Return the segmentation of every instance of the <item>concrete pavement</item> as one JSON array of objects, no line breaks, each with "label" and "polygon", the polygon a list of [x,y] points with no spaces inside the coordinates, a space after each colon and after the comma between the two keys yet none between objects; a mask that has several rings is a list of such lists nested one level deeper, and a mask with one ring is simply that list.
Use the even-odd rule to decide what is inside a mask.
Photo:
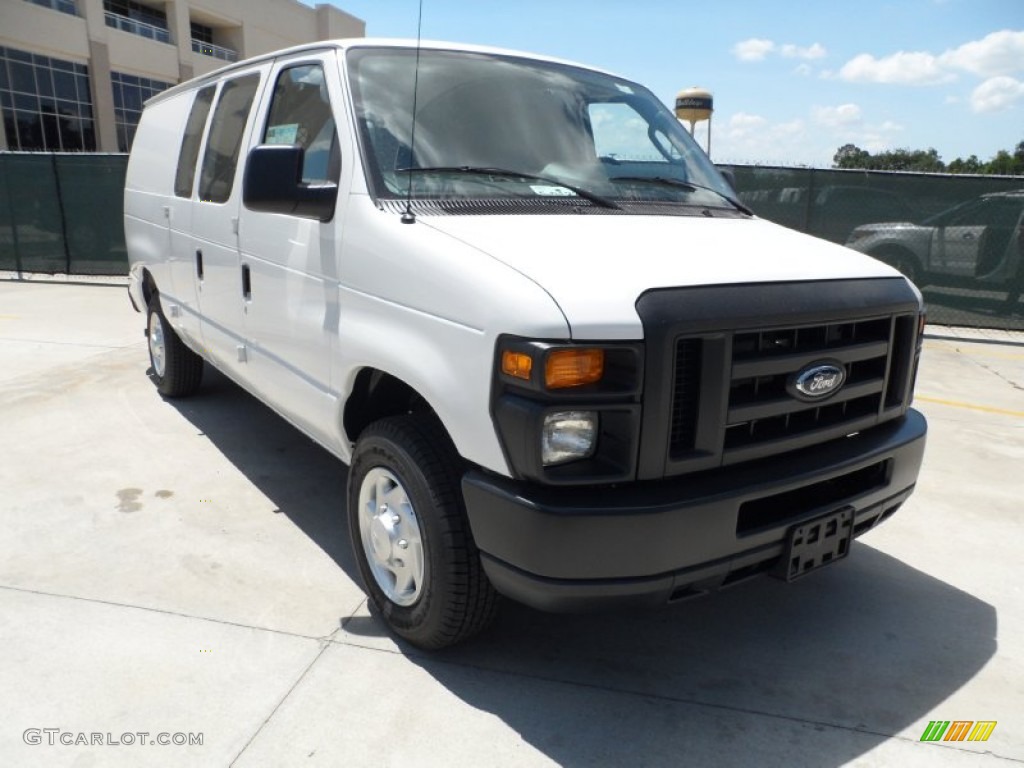
[{"label": "concrete pavement", "polygon": [[[858,541],[849,560],[791,586],[765,579],[662,611],[622,615],[550,616],[507,603],[495,628],[468,645],[428,656],[393,640],[365,607],[344,524],[344,466],[222,376],[209,371],[197,398],[163,401],[148,380],[142,316],[132,312],[123,286],[0,282],[0,691],[0,765],[375,766],[713,765],[720,766],[997,766],[1024,763],[1024,593],[1020,549],[1024,524],[1024,334],[930,329],[916,391],[932,431],[916,496],[890,520]],[[987,742],[919,742],[930,720],[995,720],[998,724]]]}]

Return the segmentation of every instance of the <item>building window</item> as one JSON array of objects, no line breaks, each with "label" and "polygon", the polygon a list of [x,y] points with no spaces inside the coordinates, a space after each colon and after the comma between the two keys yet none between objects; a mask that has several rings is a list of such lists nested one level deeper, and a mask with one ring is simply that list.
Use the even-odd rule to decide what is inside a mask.
[{"label": "building window", "polygon": [[116,128],[119,148],[120,152],[129,152],[142,111],[143,103],[151,97],[172,86],[172,83],[111,71],[111,76]]},{"label": "building window", "polygon": [[202,43],[213,44],[213,30],[210,26],[203,25],[193,21],[190,23],[191,29],[191,36],[193,41],[197,41]]},{"label": "building window", "polygon": [[27,2],[72,15],[77,15],[74,0],[26,0]]},{"label": "building window", "polygon": [[162,42],[171,43],[165,12],[130,0],[104,0],[105,19],[107,26]]},{"label": "building window", "polygon": [[10,48],[0,47],[0,105],[9,149],[27,151],[95,151],[96,144],[87,66]]},{"label": "building window", "polygon": [[194,52],[226,61],[233,62],[238,60],[237,51],[221,46],[214,43],[214,31],[211,27],[191,21],[191,45]]}]

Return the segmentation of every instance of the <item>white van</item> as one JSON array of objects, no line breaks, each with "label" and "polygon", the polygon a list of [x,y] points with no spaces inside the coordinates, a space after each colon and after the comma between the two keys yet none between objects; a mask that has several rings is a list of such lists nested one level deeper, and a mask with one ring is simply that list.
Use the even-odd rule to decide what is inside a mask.
[{"label": "white van", "polygon": [[668,109],[644,87],[617,76],[549,58],[463,45],[359,39],[303,46],[245,61],[170,89],[146,103],[128,166],[124,208],[133,305],[147,314],[151,377],[167,398],[195,393],[206,362],[219,369],[348,464],[347,520],[368,597],[395,633],[422,647],[437,648],[466,638],[489,623],[500,594],[542,609],[559,611],[680,600],[768,572],[789,581],[845,557],[854,538],[893,514],[913,491],[922,459],[927,424],[910,406],[924,320],[919,292],[895,270],[867,256],[754,217]]}]

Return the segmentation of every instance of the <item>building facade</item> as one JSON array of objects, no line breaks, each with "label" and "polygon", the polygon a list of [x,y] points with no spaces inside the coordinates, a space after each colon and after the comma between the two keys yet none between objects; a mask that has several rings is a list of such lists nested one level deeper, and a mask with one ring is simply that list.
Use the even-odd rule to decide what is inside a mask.
[{"label": "building facade", "polygon": [[128,152],[145,99],[170,86],[217,69],[228,63],[300,43],[365,35],[365,22],[327,4],[308,6],[293,0],[0,0],[0,150]]}]

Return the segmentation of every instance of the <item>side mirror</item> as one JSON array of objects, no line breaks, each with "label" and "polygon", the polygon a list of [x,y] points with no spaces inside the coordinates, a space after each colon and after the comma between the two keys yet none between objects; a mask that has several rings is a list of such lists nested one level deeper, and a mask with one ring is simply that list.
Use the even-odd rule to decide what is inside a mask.
[{"label": "side mirror", "polygon": [[326,182],[310,184],[302,181],[302,172],[304,161],[304,148],[294,145],[259,145],[250,151],[247,159],[243,183],[243,204],[251,210],[313,218],[326,222],[333,218],[338,193],[337,184]]}]

